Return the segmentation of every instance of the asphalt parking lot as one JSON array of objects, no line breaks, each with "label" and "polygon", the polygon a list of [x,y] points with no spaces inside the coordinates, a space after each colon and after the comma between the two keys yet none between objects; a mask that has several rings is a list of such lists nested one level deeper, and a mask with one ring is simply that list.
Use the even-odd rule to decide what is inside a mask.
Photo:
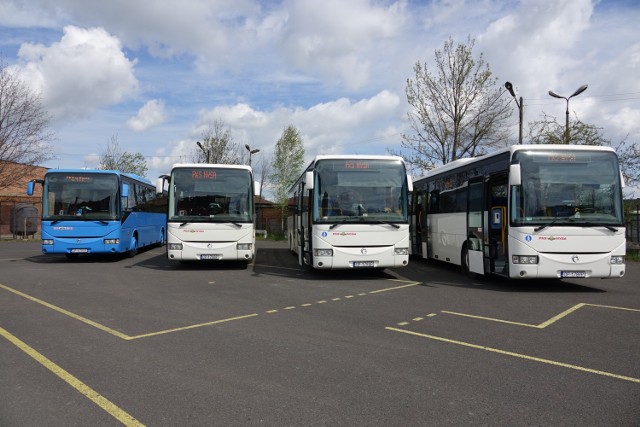
[{"label": "asphalt parking lot", "polygon": [[123,425],[174,426],[427,425],[594,425],[638,426],[640,418],[640,263],[628,263],[624,279],[509,282],[491,278],[471,280],[450,266],[413,259],[408,267],[394,270],[309,272],[298,267],[285,242],[258,242],[257,260],[246,268],[233,264],[177,264],[166,261],[164,247],[142,251],[135,258],[95,257],[70,261],[63,257],[41,255],[38,242],[0,242],[0,426],[100,426]]}]

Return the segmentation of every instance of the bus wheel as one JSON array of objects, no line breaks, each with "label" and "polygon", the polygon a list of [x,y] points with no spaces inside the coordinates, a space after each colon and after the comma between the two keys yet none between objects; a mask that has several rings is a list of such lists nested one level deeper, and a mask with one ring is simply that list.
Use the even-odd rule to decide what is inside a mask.
[{"label": "bus wheel", "polygon": [[132,258],[137,254],[138,248],[138,243],[137,234],[134,234],[134,235],[131,240],[130,248],[126,255],[131,258]]},{"label": "bus wheel", "polygon": [[464,275],[468,275],[469,273],[469,255],[466,243],[463,246],[461,254],[461,270]]},{"label": "bus wheel", "polygon": [[462,250],[461,255],[461,270],[463,274],[470,278],[475,279],[479,277],[478,273],[471,272],[469,268],[469,253],[467,243],[465,243]]}]

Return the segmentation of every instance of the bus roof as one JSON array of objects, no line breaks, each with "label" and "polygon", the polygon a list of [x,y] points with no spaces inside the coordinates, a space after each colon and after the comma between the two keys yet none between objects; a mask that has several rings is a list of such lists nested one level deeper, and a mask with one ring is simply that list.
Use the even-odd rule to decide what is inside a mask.
[{"label": "bus roof", "polygon": [[60,173],[80,173],[103,174],[114,174],[120,176],[124,176],[147,184],[151,184],[150,180],[141,176],[131,173],[127,173],[114,170],[85,169],[49,169],[45,174]]},{"label": "bus roof", "polygon": [[178,168],[214,168],[239,169],[243,169],[252,172],[252,167],[247,165],[225,164],[220,164],[198,163],[177,163],[172,166],[172,170]]},{"label": "bus roof", "polygon": [[434,168],[430,170],[424,175],[416,180],[416,182],[429,177],[455,169],[460,166],[491,158],[507,152],[512,156],[516,151],[573,151],[607,151],[615,153],[613,148],[605,146],[583,145],[549,144],[524,144],[520,145],[514,145],[502,148],[487,154],[475,157],[457,159],[448,163]]}]

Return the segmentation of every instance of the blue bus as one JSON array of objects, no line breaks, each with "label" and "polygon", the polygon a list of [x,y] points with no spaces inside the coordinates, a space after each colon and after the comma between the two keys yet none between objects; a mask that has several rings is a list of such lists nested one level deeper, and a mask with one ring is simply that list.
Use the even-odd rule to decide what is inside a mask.
[{"label": "blue bus", "polygon": [[27,187],[27,195],[33,195],[35,184],[43,184],[42,209],[42,253],[47,254],[64,254],[70,259],[82,254],[127,254],[133,257],[140,248],[153,244],[163,245],[166,241],[166,194],[156,194],[155,185],[141,177],[134,175],[111,170],[57,169],[48,171],[43,180],[32,180]]}]

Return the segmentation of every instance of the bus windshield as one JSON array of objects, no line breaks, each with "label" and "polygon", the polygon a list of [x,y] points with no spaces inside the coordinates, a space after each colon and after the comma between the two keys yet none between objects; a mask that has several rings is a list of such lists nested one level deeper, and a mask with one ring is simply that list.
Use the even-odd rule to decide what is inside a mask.
[{"label": "bus windshield", "polygon": [[253,184],[250,171],[245,169],[209,168],[189,168],[177,168],[172,171],[169,199],[169,221],[185,222],[252,222],[253,190]]},{"label": "bus windshield", "polygon": [[367,159],[361,160],[325,159],[317,162],[316,171],[315,197],[317,201],[314,207],[314,223],[355,222],[406,222],[408,213],[407,202],[407,181],[405,168],[402,162],[394,160],[373,160]]},{"label": "bus windshield", "polygon": [[46,174],[44,185],[43,210],[43,220],[116,220],[118,216],[117,196],[118,192],[118,176],[110,174],[75,173],[53,173]]},{"label": "bus windshield", "polygon": [[576,151],[522,151],[515,154],[513,159],[519,161],[522,175],[522,185],[512,188],[511,219],[513,225],[572,225],[579,226],[602,225],[619,225],[623,224],[619,168],[616,156],[611,152]]}]

